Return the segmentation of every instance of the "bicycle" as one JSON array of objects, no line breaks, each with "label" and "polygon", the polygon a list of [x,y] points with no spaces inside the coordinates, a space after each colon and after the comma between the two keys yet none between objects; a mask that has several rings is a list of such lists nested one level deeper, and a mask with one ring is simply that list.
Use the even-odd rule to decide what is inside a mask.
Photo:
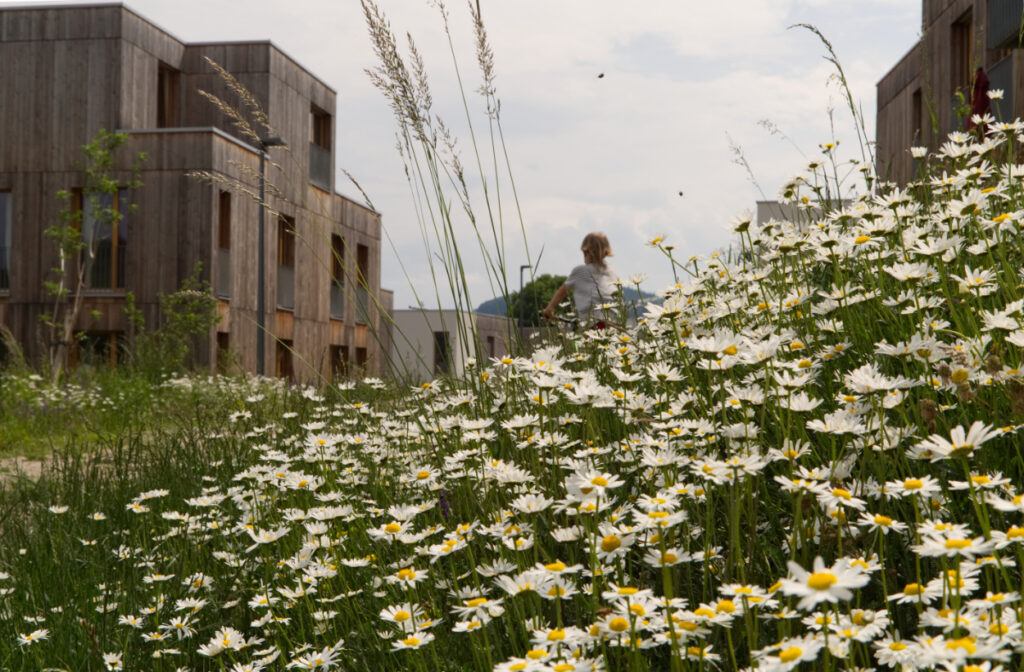
[{"label": "bicycle", "polygon": [[[580,322],[578,317],[569,318],[556,314],[551,322],[558,322],[560,332],[569,331],[574,332],[578,332],[580,328]],[[544,317],[543,312],[539,310],[539,314]]]}]

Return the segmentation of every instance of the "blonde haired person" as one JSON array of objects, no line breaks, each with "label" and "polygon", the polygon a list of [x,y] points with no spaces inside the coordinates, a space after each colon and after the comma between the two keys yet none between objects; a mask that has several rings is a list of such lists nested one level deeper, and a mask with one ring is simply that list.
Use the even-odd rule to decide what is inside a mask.
[{"label": "blonde haired person", "polygon": [[612,312],[601,307],[610,301],[617,288],[618,278],[614,271],[606,265],[605,259],[612,255],[610,244],[605,234],[596,232],[585,235],[581,247],[585,264],[574,267],[565,282],[561,285],[542,312],[543,316],[549,320],[554,320],[554,308],[571,292],[576,311],[581,323],[603,328],[606,320],[612,316]]}]

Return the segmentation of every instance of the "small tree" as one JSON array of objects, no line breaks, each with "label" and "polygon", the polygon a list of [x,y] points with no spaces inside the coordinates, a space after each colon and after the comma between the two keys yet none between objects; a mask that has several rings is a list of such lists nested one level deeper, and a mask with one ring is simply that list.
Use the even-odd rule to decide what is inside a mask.
[{"label": "small tree", "polygon": [[[86,178],[81,194],[81,203],[75,203],[71,192],[62,189],[57,196],[62,205],[58,222],[45,230],[44,234],[56,244],[58,256],[57,263],[51,270],[53,279],[45,282],[44,286],[53,299],[53,311],[42,316],[52,382],[57,382],[65,366],[75,327],[82,308],[83,291],[86,287],[86,269],[96,255],[97,231],[104,227],[112,228],[119,223],[126,212],[134,211],[134,204],[113,204],[120,188],[135,189],[142,185],[138,178],[146,153],[138,153],[131,169],[131,177],[126,183],[113,178],[114,152],[127,141],[127,134],[112,133],[102,129],[92,141],[82,147],[85,160],[84,170]],[[81,232],[82,214],[87,207],[95,223],[88,237],[84,240]]]},{"label": "small tree", "polygon": [[145,374],[155,377],[172,372],[178,372],[195,367],[196,361],[196,345],[200,338],[207,335],[220,319],[217,309],[217,301],[214,297],[208,282],[202,279],[202,263],[197,261],[192,273],[174,293],[158,295],[162,319],[160,327],[152,331],[146,331],[141,313],[135,305],[134,296],[129,292],[126,296],[125,312],[135,336],[131,340],[130,356],[133,365]]},{"label": "small tree", "polygon": [[556,291],[566,279],[567,276],[544,274],[535,278],[524,286],[521,292],[514,292],[510,294],[508,303],[507,316],[514,320],[522,320],[523,326],[539,326],[541,322],[540,312],[547,304]]}]

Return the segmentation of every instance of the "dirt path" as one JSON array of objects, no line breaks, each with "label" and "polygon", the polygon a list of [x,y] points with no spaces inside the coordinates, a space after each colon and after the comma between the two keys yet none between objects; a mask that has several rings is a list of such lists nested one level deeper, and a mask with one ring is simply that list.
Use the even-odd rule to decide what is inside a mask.
[{"label": "dirt path", "polygon": [[37,480],[40,476],[45,463],[43,460],[35,460],[22,457],[7,458],[0,459],[0,482],[4,482],[14,480],[19,477],[26,477],[32,480]]}]

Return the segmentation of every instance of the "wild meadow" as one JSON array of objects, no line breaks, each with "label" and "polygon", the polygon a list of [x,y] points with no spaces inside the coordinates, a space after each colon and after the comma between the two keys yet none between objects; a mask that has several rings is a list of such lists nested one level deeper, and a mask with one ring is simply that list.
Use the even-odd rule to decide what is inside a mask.
[{"label": "wild meadow", "polygon": [[[189,378],[164,383],[192,396],[205,422],[101,436],[113,452],[77,466],[58,462],[38,483],[5,486],[0,551],[0,669],[186,669],[537,670],[872,669],[1012,670],[1023,662],[1024,467],[1017,434],[1024,409],[1022,291],[1024,191],[1013,151],[1021,123],[991,123],[985,140],[955,133],[937,153],[921,156],[922,179],[903,190],[879,184],[858,200],[829,204],[823,185],[840,165],[831,145],[783,190],[791,202],[808,204],[797,222],[735,220],[737,255],[680,261],[667,241],[650,241],[681,274],[636,324],[587,331],[408,390],[383,390],[376,381],[331,390],[291,389],[265,381]],[[202,412],[207,396],[223,400],[217,414]],[[136,450],[136,461],[110,457]]]},{"label": "wild meadow", "polygon": [[[661,237],[648,242],[679,277],[635,320],[526,345],[520,353],[411,388],[370,380],[315,390],[256,379],[199,376],[165,379],[121,398],[58,392],[23,373],[6,372],[0,383],[24,412],[3,411],[3,426],[42,427],[55,398],[122,409],[84,433],[66,433],[40,480],[5,480],[0,493],[0,670],[366,670],[567,672],[689,670],[1017,670],[1024,662],[1024,464],[1018,436],[1024,419],[1024,242],[1024,168],[1016,162],[1024,124],[985,119],[987,135],[955,133],[938,149],[914,148],[920,178],[903,188],[877,181],[870,161],[843,161],[831,141],[779,193],[794,209],[793,221],[734,219],[732,253],[690,258]],[[437,141],[415,107],[402,107],[395,54],[384,49],[379,79],[406,118],[409,144]],[[427,190],[444,170],[413,171]],[[856,180],[861,196],[839,198]]]}]

